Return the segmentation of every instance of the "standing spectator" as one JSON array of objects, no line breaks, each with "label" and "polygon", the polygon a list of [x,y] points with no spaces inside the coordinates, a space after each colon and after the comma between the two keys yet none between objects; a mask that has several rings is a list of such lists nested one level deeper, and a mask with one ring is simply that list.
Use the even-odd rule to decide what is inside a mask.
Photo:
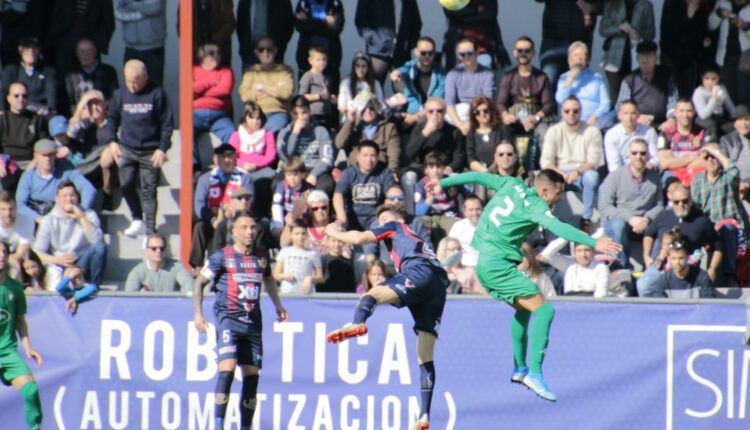
[{"label": "standing spectator", "polygon": [[296,201],[302,198],[312,187],[309,183],[304,180],[306,171],[307,171],[303,160],[299,157],[291,157],[282,165],[283,180],[279,181],[275,187],[273,198],[271,228],[275,231],[283,229],[292,220],[296,218],[292,215],[294,207]]},{"label": "standing spectator", "polygon": [[277,257],[273,275],[276,280],[280,282],[280,293],[285,294],[309,294],[313,291],[314,285],[323,282],[322,265],[320,255],[313,250],[306,247],[307,225],[300,221],[294,221],[291,226],[292,245],[282,248]]},{"label": "standing spectator", "polygon": [[350,259],[343,256],[344,243],[326,235],[327,247],[327,253],[323,254],[321,263],[323,271],[323,281],[315,286],[315,291],[321,293],[352,293],[356,291],[356,284],[354,272]]},{"label": "standing spectator", "polygon": [[165,237],[157,233],[148,236],[146,244],[145,258],[128,273],[125,283],[125,292],[151,292],[162,293],[178,291],[185,292],[190,291],[193,281],[192,277],[185,267],[179,261],[167,256],[167,242]]},{"label": "standing spectator", "polygon": [[277,48],[275,63],[283,63],[287,46],[294,32],[294,20],[291,0],[239,0],[237,6],[237,35],[239,43],[239,53],[242,63],[242,71],[259,62],[254,50],[258,41],[263,37],[270,37]]},{"label": "standing spectator", "polygon": [[[56,0],[50,4],[52,17],[45,40],[44,51],[48,61],[54,65],[61,77],[75,68],[75,54],[76,46],[79,40],[86,38],[92,41],[100,53],[107,55],[111,38],[115,28],[112,0],[83,1],[79,0]],[[139,3],[139,1],[133,1],[128,3]],[[125,2],[117,2],[119,6]]]},{"label": "standing spectator", "polygon": [[[157,204],[157,189],[160,170],[166,159],[166,153],[170,146],[173,127],[171,108],[163,89],[150,80],[145,64],[138,60],[129,60],[124,67],[125,84],[116,91],[109,106],[109,114],[102,141],[110,143],[110,150],[119,167],[120,185],[132,216],[132,223],[123,233],[129,236],[136,236],[145,232],[150,234],[155,231]],[[118,136],[118,127],[121,131]]]},{"label": "standing spectator", "polygon": [[456,56],[453,48],[459,49],[456,43],[463,39],[470,39],[475,41],[475,48],[479,62],[486,67],[498,70],[502,70],[510,64],[509,56],[504,46],[498,20],[498,0],[471,0],[467,6],[459,10],[453,11],[442,9],[448,21],[448,27],[446,31],[444,41],[446,65],[446,69],[452,70],[456,63]]},{"label": "standing spectator", "polygon": [[476,268],[478,257],[478,252],[471,245],[476,227],[483,210],[483,203],[476,195],[469,195],[464,198],[463,209],[463,214],[464,218],[455,223],[448,233],[448,236],[457,238],[461,243],[462,254],[461,261],[461,265],[469,267]]},{"label": "standing spectator", "polygon": [[16,203],[12,194],[7,191],[0,191],[0,241],[6,243],[9,250],[8,263],[11,267],[11,274],[16,280],[21,278],[23,261],[27,259],[34,237],[35,224],[33,219],[22,215],[18,216]]},{"label": "standing spectator", "polygon": [[114,92],[119,86],[117,74],[116,70],[110,65],[101,62],[99,58],[99,54],[96,47],[92,41],[88,39],[82,39],[77,43],[75,52],[78,60],[77,66],[65,76],[65,87],[67,100],[65,108],[69,107],[70,113],[74,113],[77,105],[85,93],[94,90],[100,91],[104,100],[109,100],[112,96]]},{"label": "standing spectator", "polygon": [[337,105],[337,96],[334,92],[334,88],[331,81],[330,76],[326,75],[326,71],[328,55],[322,47],[315,45],[310,47],[309,51],[308,62],[311,69],[304,73],[300,79],[299,86],[299,94],[304,96],[311,104],[311,112],[313,120],[319,125],[330,126],[337,124],[334,105]]},{"label": "standing spectator", "polygon": [[607,297],[610,285],[610,268],[605,264],[594,261],[594,249],[584,244],[576,243],[573,249],[573,256],[563,255],[558,252],[569,242],[562,238],[557,238],[544,249],[539,256],[541,261],[550,265],[564,274],[563,295],[590,296],[597,298]]},{"label": "standing spectator", "polygon": [[0,177],[5,178],[8,174],[13,175],[9,168],[9,163],[11,159],[22,168],[25,169],[32,159],[34,143],[40,139],[48,137],[45,117],[27,109],[29,99],[27,87],[24,83],[15,82],[9,85],[7,99],[9,110],[0,115],[0,145],[4,155],[0,164]]},{"label": "standing spectator", "polygon": [[548,122],[554,114],[554,103],[550,91],[550,84],[546,74],[532,65],[532,60],[535,54],[535,46],[533,40],[527,36],[521,36],[516,40],[513,53],[518,62],[518,66],[506,72],[501,81],[497,99],[497,104],[502,117],[502,123],[510,128],[515,135],[527,133],[533,130],[533,134],[540,146],[541,146],[548,127]]},{"label": "standing spectator", "polygon": [[477,43],[470,39],[461,39],[456,45],[456,54],[460,59],[461,63],[449,71],[446,77],[445,85],[446,121],[458,128],[465,137],[471,129],[470,116],[470,103],[474,97],[484,96],[492,100],[494,95],[494,74],[490,68],[478,63],[477,58]]},{"label": "standing spectator", "polygon": [[688,260],[687,245],[680,241],[674,241],[669,245],[667,256],[670,267],[670,269],[662,273],[657,281],[653,291],[647,297],[663,297],[683,299],[694,298],[711,298],[715,297],[715,289],[709,285],[711,281],[708,275],[698,265],[689,265]]},{"label": "standing spectator", "polygon": [[342,49],[340,35],[344,26],[344,12],[342,0],[299,0],[295,9],[294,18],[294,26],[299,33],[299,38],[296,56],[298,68],[300,75],[309,69],[307,57],[310,46],[319,45],[328,53],[328,60],[325,74],[330,77],[333,88],[338,86],[340,79],[340,69],[342,57]]},{"label": "standing spectator", "polygon": [[634,237],[641,237],[648,226],[663,209],[661,183],[658,171],[652,167],[647,166],[649,151],[648,145],[644,140],[636,138],[628,144],[629,152],[629,162],[613,170],[604,180],[599,191],[599,197],[598,208],[601,213],[605,235],[623,246],[618,258],[623,268],[630,268],[630,239]]},{"label": "standing spectator", "polygon": [[165,57],[166,21],[166,0],[134,0],[130,1],[117,1],[115,7],[115,17],[121,24],[122,35],[126,46],[123,63],[127,64],[131,59],[140,60],[146,67],[150,81],[157,85],[161,85],[163,78],[164,61]]},{"label": "standing spectator", "polygon": [[642,140],[647,144],[650,158],[646,160],[650,168],[657,167],[659,161],[657,157],[657,135],[655,130],[651,127],[638,122],[638,118],[641,116],[639,106],[633,100],[627,100],[619,104],[618,115],[619,123],[607,131],[604,137],[604,148],[608,171],[613,172],[620,167],[629,164],[631,159],[629,152],[630,143],[637,139]]},{"label": "standing spectator", "polygon": [[705,69],[700,77],[702,81],[700,86],[696,87],[692,94],[692,101],[697,117],[695,123],[705,129],[710,136],[717,137],[724,134],[726,129],[730,129],[729,119],[733,116],[735,107],[731,97],[726,88],[719,82],[720,78],[720,73],[718,68],[712,66]]},{"label": "standing spectator", "polygon": [[609,94],[606,82],[599,73],[589,69],[589,52],[587,46],[582,42],[573,42],[568,49],[568,62],[570,70],[562,74],[557,86],[556,101],[561,106],[568,97],[574,96],[580,101],[581,119],[589,125],[605,128],[609,120],[605,115],[611,110]]},{"label": "standing spectator", "polygon": [[376,80],[370,57],[365,53],[360,51],[355,54],[352,64],[350,74],[342,80],[339,86],[339,91],[337,99],[338,109],[339,113],[344,116],[350,111],[356,111],[359,107],[356,100],[359,95],[367,91],[373,94],[380,102],[384,101],[384,94],[380,82]]},{"label": "standing spectator", "polygon": [[0,3],[0,14],[3,18],[0,28],[0,64],[5,65],[15,63],[20,60],[17,48],[20,41],[29,37],[34,37],[44,40],[44,35],[49,27],[52,16],[47,0],[13,0]]},{"label": "standing spectator", "polygon": [[265,114],[267,119],[265,128],[275,133],[282,129],[289,123],[290,119],[287,109],[291,98],[294,85],[294,80],[291,68],[284,64],[275,63],[276,46],[270,37],[261,37],[254,52],[259,59],[259,64],[255,64],[245,71],[239,89],[240,98],[244,102],[256,102]]},{"label": "standing spectator", "polygon": [[[192,9],[193,15],[192,24],[193,46],[194,53],[197,53],[201,46],[210,43],[217,46],[222,55],[219,61],[221,66],[230,66],[232,54],[231,44],[232,38],[235,28],[235,19],[232,0],[193,0],[193,5]],[[180,10],[178,4],[177,13],[177,30],[178,36],[180,31]]]},{"label": "standing spectator", "polygon": [[63,181],[58,187],[55,199],[55,206],[51,212],[44,216],[39,226],[33,248],[46,266],[49,281],[49,285],[56,285],[61,277],[65,268],[74,265],[83,269],[85,278],[90,280],[96,287],[100,287],[105,267],[107,250],[104,241],[99,219],[94,211],[83,209],[79,204],[80,198],[77,190],[73,182]]},{"label": "standing spectator", "polygon": [[728,155],[729,160],[736,165],[740,174],[740,192],[743,196],[750,188],[750,110],[744,105],[738,105],[735,109],[733,120],[734,131],[722,137],[720,143],[722,148]]},{"label": "standing spectator", "polygon": [[582,231],[590,230],[592,226],[591,220],[596,203],[600,179],[597,169],[603,164],[602,149],[602,139],[600,131],[591,125],[581,122],[581,104],[576,98],[571,96],[562,103],[563,120],[550,128],[545,139],[545,143],[541,156],[540,164],[543,169],[548,168],[555,170],[565,178],[566,188],[582,193],[584,208],[580,223]]},{"label": "standing spectator", "polygon": [[358,0],[355,18],[355,24],[360,37],[365,40],[366,52],[371,58],[375,76],[382,85],[392,64],[401,64],[409,60],[411,48],[416,44],[419,37],[422,25],[419,8],[417,0]]},{"label": "standing spectator", "polygon": [[739,72],[739,63],[742,52],[750,49],[750,28],[746,28],[750,19],[750,3],[746,0],[718,0],[708,18],[708,30],[713,31],[719,30],[719,34],[717,50],[715,61],[721,68],[721,80],[724,84],[729,94],[735,97],[735,103],[750,104],[750,77]]},{"label": "standing spectator", "polygon": [[693,177],[705,169],[705,160],[698,155],[702,145],[705,131],[694,123],[695,114],[692,103],[689,99],[681,99],[676,102],[674,120],[668,122],[662,129],[662,133],[657,144],[659,162],[659,166],[662,171],[663,181],[665,185],[671,178],[675,178],[688,187]]},{"label": "standing spectator", "polygon": [[406,112],[404,116],[404,123],[413,124],[417,122],[424,103],[429,97],[444,97],[445,89],[445,77],[446,73],[439,63],[436,63],[436,47],[435,42],[431,37],[423,36],[418,39],[412,54],[415,59],[408,61],[390,73],[390,79],[394,87],[394,92],[401,92],[407,100]]},{"label": "standing spectator", "polygon": [[697,84],[699,65],[706,60],[701,54],[708,36],[708,11],[701,4],[701,0],[665,0],[662,11],[661,20],[660,40],[662,53],[662,63],[670,68],[680,97],[689,97]]},{"label": "standing spectator", "polygon": [[[11,84],[17,82],[24,84],[27,90],[28,102],[26,109],[42,116],[53,116],[57,108],[57,87],[56,72],[54,68],[43,63],[40,58],[41,52],[39,41],[35,38],[27,38],[20,41],[18,49],[21,59],[20,63],[4,65],[2,81],[2,88],[10,88]],[[7,109],[4,104],[1,109]]]},{"label": "standing spectator", "polygon": [[479,96],[472,100],[470,109],[471,111],[470,115],[471,130],[466,138],[466,154],[468,166],[472,171],[483,172],[488,172],[488,166],[493,163],[495,148],[503,141],[510,140],[511,136],[507,128],[503,126],[500,120],[500,115],[495,104],[489,99],[483,96]]},{"label": "standing spectator", "polygon": [[293,102],[294,121],[279,132],[277,145],[280,160],[285,161],[295,156],[302,158],[309,174],[306,179],[308,183],[316,188],[324,191],[329,195],[333,193],[334,183],[330,173],[333,165],[333,147],[330,134],[324,127],[315,126],[311,123],[309,103],[304,97],[298,96]]},{"label": "standing spectator", "polygon": [[620,83],[625,76],[630,73],[633,60],[631,53],[634,46],[641,41],[649,41],[655,38],[655,26],[653,6],[649,0],[606,0],[604,4],[602,19],[599,29],[600,35],[605,38],[604,44],[605,56],[603,63],[609,89],[610,100],[615,101],[620,91]]},{"label": "standing spectator", "polygon": [[[521,164],[518,155],[516,147],[511,141],[505,140],[499,142],[494,151],[493,156],[493,161],[484,172],[495,174],[502,176],[516,177],[523,180],[529,179],[529,174]],[[495,195],[495,190],[489,189],[479,184],[475,184],[474,192],[482,201],[487,202]]]}]

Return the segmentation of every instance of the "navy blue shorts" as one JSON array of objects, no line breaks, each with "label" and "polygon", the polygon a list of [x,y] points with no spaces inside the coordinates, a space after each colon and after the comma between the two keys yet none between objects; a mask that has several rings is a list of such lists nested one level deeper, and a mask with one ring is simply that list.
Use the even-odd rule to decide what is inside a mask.
[{"label": "navy blue shorts", "polygon": [[262,366],[263,347],[262,340],[262,331],[259,329],[250,328],[242,330],[238,330],[238,325],[245,325],[238,322],[230,321],[226,319],[220,319],[216,325],[217,347],[217,360],[220,361],[227,359],[236,359],[238,364],[243,365],[249,365],[261,368]]},{"label": "navy blue shorts", "polygon": [[415,332],[422,331],[432,334],[437,337],[445,304],[448,283],[447,276],[441,268],[424,265],[410,267],[404,272],[386,280],[382,284],[394,291],[400,297],[400,302],[397,307],[408,307],[413,317],[415,324],[413,328]]}]

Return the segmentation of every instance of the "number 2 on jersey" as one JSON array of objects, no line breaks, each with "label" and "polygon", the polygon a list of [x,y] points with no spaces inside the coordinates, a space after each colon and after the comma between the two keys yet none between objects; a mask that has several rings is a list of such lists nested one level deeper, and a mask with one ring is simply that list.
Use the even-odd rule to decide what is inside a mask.
[{"label": "number 2 on jersey", "polygon": [[506,196],[502,203],[506,206],[499,205],[494,208],[490,214],[490,221],[499,228],[501,225],[500,216],[505,217],[510,215],[514,208],[514,204],[510,197]]}]

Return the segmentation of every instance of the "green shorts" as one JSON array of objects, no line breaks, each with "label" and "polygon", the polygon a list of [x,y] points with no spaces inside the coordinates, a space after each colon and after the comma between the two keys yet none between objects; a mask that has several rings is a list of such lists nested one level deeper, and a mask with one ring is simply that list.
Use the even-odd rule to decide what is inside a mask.
[{"label": "green shorts", "polygon": [[27,364],[15,350],[11,350],[6,352],[0,352],[0,381],[6,385],[10,385],[12,381],[18,377],[32,374]]},{"label": "green shorts", "polygon": [[532,296],[540,293],[538,286],[526,275],[518,269],[516,264],[509,261],[495,257],[485,255],[480,252],[476,268],[476,272],[478,279],[493,298],[504,301],[513,307],[516,297]]}]

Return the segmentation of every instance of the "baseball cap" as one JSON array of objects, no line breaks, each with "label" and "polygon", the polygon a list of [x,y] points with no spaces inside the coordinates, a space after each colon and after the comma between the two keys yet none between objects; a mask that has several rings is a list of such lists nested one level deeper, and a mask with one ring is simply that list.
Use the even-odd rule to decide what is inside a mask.
[{"label": "baseball cap", "polygon": [[49,132],[51,136],[56,136],[62,134],[66,134],[67,132],[68,122],[66,118],[61,115],[57,115],[50,119],[48,125]]},{"label": "baseball cap", "polygon": [[238,189],[233,192],[231,198],[249,197],[253,197],[253,193],[248,189],[243,187]]},{"label": "baseball cap", "polygon": [[57,151],[57,145],[52,140],[46,139],[41,139],[36,141],[34,145],[33,149],[35,153],[48,154],[53,153]]},{"label": "baseball cap", "polygon": [[224,153],[228,151],[235,153],[237,152],[235,148],[231,145],[227,143],[222,143],[214,149],[214,153],[215,155],[219,155]]}]

